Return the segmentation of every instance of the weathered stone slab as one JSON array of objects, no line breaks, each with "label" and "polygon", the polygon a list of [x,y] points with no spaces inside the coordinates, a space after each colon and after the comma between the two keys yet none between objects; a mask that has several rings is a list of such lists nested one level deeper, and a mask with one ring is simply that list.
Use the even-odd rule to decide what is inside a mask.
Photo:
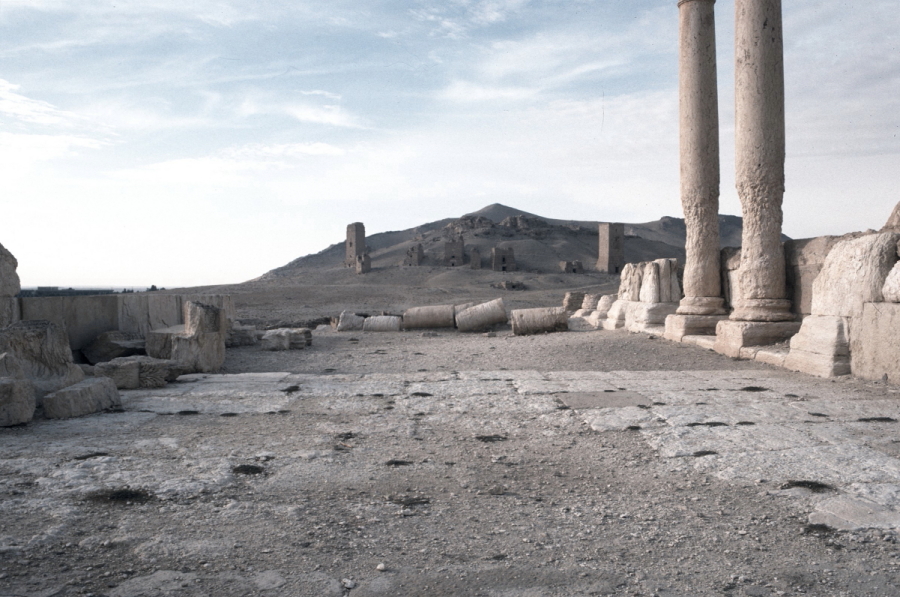
[{"label": "weathered stone slab", "polygon": [[48,418],[59,419],[82,416],[121,406],[121,402],[119,394],[112,379],[105,377],[98,377],[88,379],[46,395],[43,400],[44,415]]},{"label": "weathered stone slab", "polygon": [[200,333],[214,333],[227,334],[229,327],[227,320],[222,310],[215,306],[196,301],[188,300],[183,303],[185,333],[189,335]]},{"label": "weathered stone slab", "polygon": [[816,505],[816,511],[812,513],[808,517],[810,524],[821,524],[839,530],[848,531],[871,528],[900,528],[900,512],[868,500],[842,495],[837,497],[825,500]]},{"label": "weathered stone slab", "polygon": [[870,380],[881,380],[885,374],[891,383],[900,383],[900,303],[866,303],[863,308],[862,316],[853,320],[853,330],[851,336],[851,367],[853,375]]},{"label": "weathered stone slab", "polygon": [[741,348],[752,346],[759,346],[777,343],[788,339],[799,331],[801,324],[797,322],[750,322],[726,320],[717,323],[716,334],[715,351],[733,358],[739,358]]},{"label": "weathered stone slab", "polygon": [[648,331],[648,328],[654,328],[653,332],[665,332],[661,330],[654,329],[664,326],[667,315],[674,314],[678,307],[678,303],[650,303],[638,302],[636,303],[631,303],[626,310],[624,326],[626,330],[634,332],[643,332]]},{"label": "weathered stone slab", "polygon": [[35,392],[33,384],[25,379],[0,378],[0,427],[5,427],[27,423],[32,420],[36,406]]},{"label": "weathered stone slab", "polygon": [[302,349],[312,344],[312,332],[307,328],[281,328],[266,331],[261,338],[261,343],[263,350],[271,350],[273,351],[295,349]]},{"label": "weathered stone slab", "polygon": [[897,261],[897,243],[900,238],[900,234],[891,232],[872,234],[842,240],[836,243],[827,256],[822,270],[814,281],[811,311],[812,315],[827,315],[847,317],[857,317],[862,314],[863,304],[869,302],[879,302],[883,300],[882,289],[889,273]]},{"label": "weathered stone slab", "polygon": [[238,324],[234,324],[226,338],[226,347],[252,346],[258,343],[261,336],[259,332],[255,327],[242,325]]},{"label": "weathered stone slab", "polygon": [[598,294],[585,294],[581,305],[581,309],[592,311],[596,309],[598,304],[602,297],[602,295]]},{"label": "weathered stone slab", "polygon": [[192,371],[203,372],[214,372],[219,370],[225,361],[225,348],[223,335],[219,333],[200,333],[189,336],[175,335],[171,358],[189,367]]},{"label": "weathered stone slab", "polygon": [[617,299],[617,295],[604,295],[599,299],[595,308],[595,312],[599,313],[599,317],[604,318],[606,317],[610,309],[613,304]]},{"label": "weathered stone slab", "polygon": [[594,324],[590,321],[590,316],[582,316],[574,315],[568,318],[567,329],[570,331],[582,332],[587,331],[594,331],[596,328]]},{"label": "weathered stone slab", "polygon": [[0,378],[22,379],[26,379],[26,375],[22,366],[13,354],[4,352],[5,353],[0,353]]},{"label": "weathered stone slab", "polygon": [[134,360],[114,359],[112,361],[99,363],[94,367],[94,375],[98,377],[106,377],[112,379],[117,389],[136,389],[140,387],[140,363]]}]

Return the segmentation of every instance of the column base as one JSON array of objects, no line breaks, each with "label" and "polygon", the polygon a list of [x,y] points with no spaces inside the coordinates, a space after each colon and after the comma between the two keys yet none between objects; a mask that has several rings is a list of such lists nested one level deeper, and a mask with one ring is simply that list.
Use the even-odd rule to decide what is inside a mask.
[{"label": "column base", "polygon": [[680,342],[684,336],[703,335],[715,336],[716,332],[716,327],[719,322],[727,319],[727,315],[688,315],[682,314],[676,313],[666,317],[664,337],[669,340]]},{"label": "column base", "polygon": [[801,322],[783,321],[779,322],[722,320],[716,325],[716,341],[713,349],[719,353],[734,358],[739,358],[744,347],[774,344],[788,339],[797,333],[801,326]]},{"label": "column base", "polygon": [[676,313],[680,315],[725,315],[726,311],[724,308],[724,299],[720,297],[684,297],[680,302]]},{"label": "column base", "polygon": [[796,315],[790,312],[791,301],[786,299],[744,299],[735,308],[729,319],[735,321],[758,322],[786,322],[796,320]]}]

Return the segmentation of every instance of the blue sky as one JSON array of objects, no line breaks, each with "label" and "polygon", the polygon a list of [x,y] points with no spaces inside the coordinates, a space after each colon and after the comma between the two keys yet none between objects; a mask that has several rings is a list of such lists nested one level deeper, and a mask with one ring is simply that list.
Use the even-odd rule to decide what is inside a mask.
[{"label": "blue sky", "polygon": [[[270,2],[190,1],[0,0],[0,167],[3,183],[0,242],[17,256],[23,285],[197,285],[243,281],[342,239],[348,222],[363,221],[369,233],[402,229],[499,202],[551,217],[636,222],[681,215],[678,191],[677,134],[677,1],[501,0]],[[789,0],[784,7],[788,142],[784,232],[796,238],[881,227],[900,197],[900,0]],[[733,178],[733,2],[717,2],[722,171],[721,213],[741,214]]]}]

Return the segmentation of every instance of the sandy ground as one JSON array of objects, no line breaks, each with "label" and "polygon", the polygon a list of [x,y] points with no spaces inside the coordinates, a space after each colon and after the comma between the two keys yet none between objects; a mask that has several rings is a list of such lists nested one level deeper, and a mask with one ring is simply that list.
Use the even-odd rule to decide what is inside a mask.
[{"label": "sandy ground", "polygon": [[[811,524],[810,515],[825,502],[862,484],[890,500],[900,486],[894,417],[858,424],[860,416],[894,414],[898,388],[849,380],[820,380],[626,332],[566,333],[517,339],[503,330],[492,336],[437,333],[341,334],[321,329],[308,349],[269,354],[254,347],[229,349],[224,376],[192,376],[161,390],[123,392],[124,411],[0,430],[0,595],[44,596],[281,595],[315,596],[434,595],[533,596],[630,595],[896,595],[900,580],[900,553],[893,528],[840,531]],[[820,456],[785,459],[785,446],[760,445],[747,457],[754,438],[796,440]],[[785,487],[795,473],[828,486]],[[781,422],[788,407],[800,413],[790,425],[774,428],[765,421]],[[859,446],[858,461],[841,457],[844,445]],[[835,446],[833,466],[821,458],[825,444]],[[616,408],[598,408],[596,400],[622,400]],[[756,427],[740,427],[752,409]],[[834,424],[816,427],[819,414]],[[859,409],[841,416],[845,402]],[[287,318],[303,315],[286,305]]]}]

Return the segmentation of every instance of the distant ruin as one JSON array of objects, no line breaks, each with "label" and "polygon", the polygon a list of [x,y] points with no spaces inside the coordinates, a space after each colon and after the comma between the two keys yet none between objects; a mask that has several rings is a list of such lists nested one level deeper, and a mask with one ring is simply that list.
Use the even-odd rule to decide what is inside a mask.
[{"label": "distant ruin", "polygon": [[345,249],[345,259],[344,263],[346,267],[356,267],[359,259],[368,252],[366,244],[366,237],[364,224],[358,222],[347,225],[347,229]]},{"label": "distant ruin", "polygon": [[407,249],[406,254],[402,262],[402,266],[414,267],[422,265],[425,256],[423,247],[421,243],[417,243],[416,245]]},{"label": "distant ruin", "polygon": [[463,266],[465,257],[465,245],[464,238],[462,235],[447,241],[444,244],[444,254],[443,265],[449,267]]},{"label": "distant ruin", "polygon": [[598,227],[599,236],[598,247],[598,257],[596,268],[599,272],[613,274],[620,274],[625,264],[624,243],[624,224],[620,223],[601,223]]},{"label": "distant ruin", "polygon": [[494,247],[492,250],[491,256],[492,270],[499,272],[511,272],[517,270],[513,247],[506,248]]},{"label": "distant ruin", "polygon": [[482,264],[481,253],[477,247],[473,247],[470,251],[469,260],[470,264],[470,268],[474,270],[479,270],[482,268]]},{"label": "distant ruin", "polygon": [[560,261],[559,264],[560,270],[565,273],[580,274],[584,273],[582,262],[578,260],[572,261]]}]

